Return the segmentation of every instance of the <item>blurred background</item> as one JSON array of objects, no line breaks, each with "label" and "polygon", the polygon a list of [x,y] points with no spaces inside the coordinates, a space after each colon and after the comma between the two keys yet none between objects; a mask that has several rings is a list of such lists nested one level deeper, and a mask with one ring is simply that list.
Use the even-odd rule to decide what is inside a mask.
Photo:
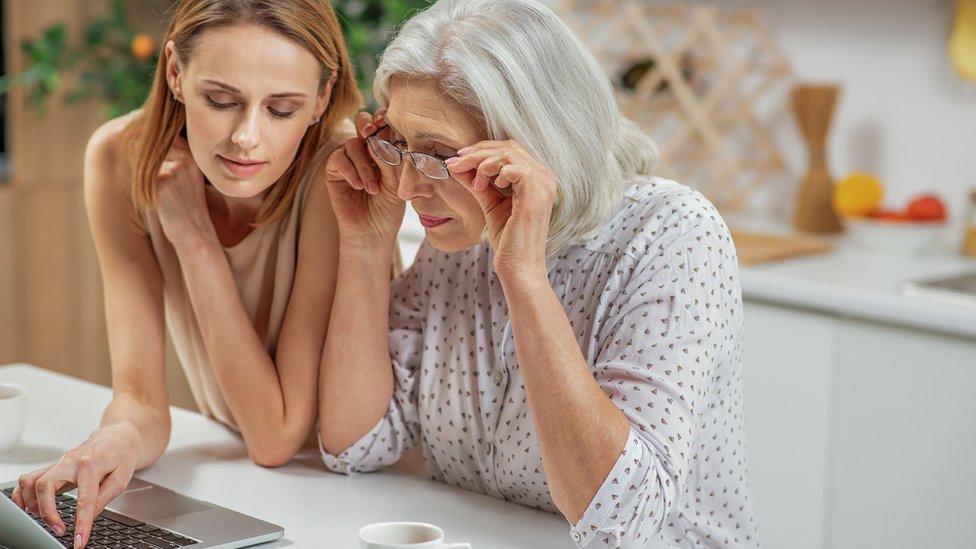
[{"label": "blurred background", "polygon": [[[880,547],[972,547],[976,494],[976,205],[976,0],[731,0],[697,3],[649,0],[546,0],[591,49],[617,90],[623,110],[655,138],[662,153],[661,175],[698,188],[719,206],[733,230],[739,256],[747,325],[744,365],[751,486],[766,547],[817,548]],[[82,157],[87,138],[102,121],[139,106],[148,88],[170,2],[166,0],[2,0],[0,139],[0,363],[26,362],[106,385],[110,380],[100,278],[82,199]],[[364,91],[390,31],[424,1],[336,0]],[[176,405],[195,408],[172,352],[167,360],[170,393]],[[412,258],[424,231],[410,214],[400,234],[405,258]]]}]

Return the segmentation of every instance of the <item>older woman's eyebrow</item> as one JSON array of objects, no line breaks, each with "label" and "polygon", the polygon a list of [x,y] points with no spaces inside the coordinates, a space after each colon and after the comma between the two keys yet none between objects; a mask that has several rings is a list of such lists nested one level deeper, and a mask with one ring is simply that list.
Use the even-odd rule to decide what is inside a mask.
[{"label": "older woman's eyebrow", "polygon": [[[240,95],[244,95],[239,89],[219,81],[210,79],[205,79],[202,81],[221,88],[229,92]],[[267,96],[273,98],[307,97],[307,94],[300,92],[280,92]]]}]

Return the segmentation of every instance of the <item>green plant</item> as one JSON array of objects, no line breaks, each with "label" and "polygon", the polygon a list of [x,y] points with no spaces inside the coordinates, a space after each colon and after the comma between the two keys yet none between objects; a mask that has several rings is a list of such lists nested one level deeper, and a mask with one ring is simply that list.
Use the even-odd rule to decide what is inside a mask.
[{"label": "green plant", "polygon": [[137,33],[129,24],[124,0],[108,0],[108,9],[105,14],[89,22],[83,32],[81,43],[72,47],[65,42],[66,28],[62,22],[43,29],[37,38],[22,41],[21,46],[25,60],[25,68],[20,74],[0,76],[0,93],[5,94],[15,86],[25,87],[28,104],[39,114],[44,114],[47,101],[71,76],[75,76],[64,98],[71,103],[97,96],[106,102],[106,115],[111,118],[139,107],[148,93],[158,56],[151,38],[144,34]]},{"label": "green plant", "polygon": [[350,57],[356,71],[358,85],[368,103],[373,107],[372,82],[378,59],[398,26],[415,12],[428,6],[430,0],[333,0],[332,4],[338,16],[345,38]]},{"label": "green plant", "polygon": [[[96,96],[105,101],[107,117],[111,118],[138,108],[146,98],[158,58],[158,52],[147,35],[137,33],[129,23],[126,10],[126,0],[105,0],[109,4],[106,14],[90,22],[85,29],[81,43],[73,47],[65,43],[66,27],[62,22],[45,28],[37,38],[23,41],[21,45],[25,60],[25,69],[18,74],[0,76],[0,94],[5,94],[15,86],[26,88],[26,100],[38,114],[43,114],[48,99],[60,89],[70,74],[76,76],[64,98],[72,103]],[[371,86],[378,58],[392,36],[393,31],[415,11],[429,5],[429,0],[333,0],[332,4],[337,13],[357,77],[357,83],[368,103],[373,104]],[[171,4],[173,0],[142,0],[165,6]]]}]

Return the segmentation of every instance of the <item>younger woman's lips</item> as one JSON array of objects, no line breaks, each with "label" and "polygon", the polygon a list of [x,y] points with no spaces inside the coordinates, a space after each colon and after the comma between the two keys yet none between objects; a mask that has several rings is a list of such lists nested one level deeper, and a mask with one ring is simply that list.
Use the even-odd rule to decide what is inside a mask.
[{"label": "younger woman's lips", "polygon": [[252,177],[262,170],[266,166],[267,162],[250,162],[246,163],[238,162],[229,159],[218,155],[221,161],[230,173],[239,178],[248,178]]},{"label": "younger woman's lips", "polygon": [[449,217],[441,217],[429,216],[421,214],[418,214],[421,224],[426,228],[433,228],[448,222],[453,219]]}]

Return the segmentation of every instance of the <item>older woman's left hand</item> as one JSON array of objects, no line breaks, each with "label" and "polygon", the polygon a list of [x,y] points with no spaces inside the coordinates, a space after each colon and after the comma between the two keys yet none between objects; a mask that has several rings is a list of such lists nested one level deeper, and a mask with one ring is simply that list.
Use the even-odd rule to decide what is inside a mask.
[{"label": "older woman's left hand", "polygon": [[556,177],[550,168],[537,160],[520,144],[512,140],[504,141],[484,141],[458,151],[458,157],[448,159],[446,163],[453,177],[469,190],[477,200],[485,216],[489,240],[494,252],[494,269],[500,278],[534,276],[547,278],[546,251],[550,218],[557,194]]}]

